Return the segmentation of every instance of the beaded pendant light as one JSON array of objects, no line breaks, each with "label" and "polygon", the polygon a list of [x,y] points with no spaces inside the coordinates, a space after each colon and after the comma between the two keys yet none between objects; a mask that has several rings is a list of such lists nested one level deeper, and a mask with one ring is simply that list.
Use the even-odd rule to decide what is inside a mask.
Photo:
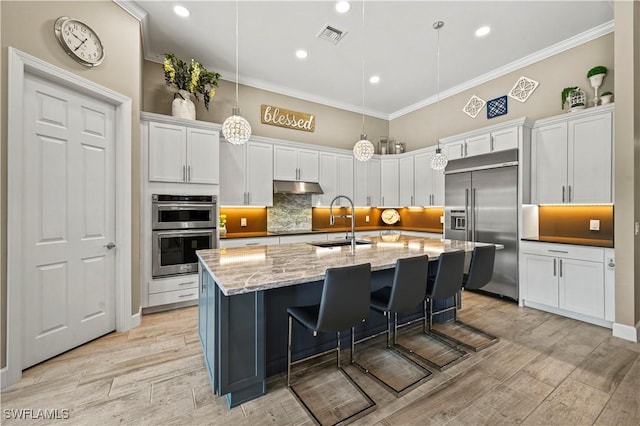
[{"label": "beaded pendant light", "polygon": [[448,159],[446,155],[442,153],[439,143],[439,124],[440,106],[439,102],[440,88],[440,30],[444,25],[444,21],[437,21],[433,24],[433,28],[438,32],[437,45],[437,115],[437,119],[436,123],[437,129],[436,133],[437,145],[435,154],[431,160],[431,168],[435,170],[444,170],[448,163]]},{"label": "beaded pendant light", "polygon": [[236,81],[235,85],[236,105],[232,110],[232,115],[227,118],[223,123],[222,128],[222,132],[226,140],[231,143],[237,145],[241,145],[248,141],[251,136],[251,127],[249,123],[245,118],[241,116],[240,109],[238,106],[238,26],[238,0],[236,0]]},{"label": "beaded pendant light", "polygon": [[362,133],[360,136],[360,140],[354,145],[353,149],[354,157],[360,161],[367,161],[372,158],[375,148],[373,144],[367,139],[367,135],[365,133],[365,116],[364,112],[365,102],[365,75],[364,42],[365,38],[364,25],[364,15],[365,17],[364,0],[362,6],[362,18],[363,40],[362,67]]}]

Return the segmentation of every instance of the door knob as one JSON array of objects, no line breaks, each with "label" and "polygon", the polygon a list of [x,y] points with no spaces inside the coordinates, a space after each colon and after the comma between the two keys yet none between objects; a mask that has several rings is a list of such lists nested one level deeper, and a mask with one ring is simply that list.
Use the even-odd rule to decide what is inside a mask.
[{"label": "door knob", "polygon": [[105,247],[110,250],[116,247],[116,246],[113,242],[109,242],[109,243],[103,246],[104,247]]}]

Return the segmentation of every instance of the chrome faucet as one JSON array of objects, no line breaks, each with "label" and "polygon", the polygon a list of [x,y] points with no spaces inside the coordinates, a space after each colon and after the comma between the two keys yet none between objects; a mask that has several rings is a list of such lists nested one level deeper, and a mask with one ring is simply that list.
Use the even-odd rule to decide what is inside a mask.
[{"label": "chrome faucet", "polygon": [[[338,195],[330,202],[330,225],[335,225],[335,217],[342,218],[351,218],[351,254],[355,254],[356,241],[355,234],[355,213],[354,204],[352,200],[348,197],[344,195]],[[347,214],[342,215],[334,216],[332,210],[334,204],[339,198],[344,198],[349,202],[351,209],[351,215],[345,215]]]}]

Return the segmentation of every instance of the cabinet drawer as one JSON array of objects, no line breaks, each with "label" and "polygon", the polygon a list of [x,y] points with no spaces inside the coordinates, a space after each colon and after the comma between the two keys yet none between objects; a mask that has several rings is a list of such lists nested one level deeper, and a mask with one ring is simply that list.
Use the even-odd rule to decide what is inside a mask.
[{"label": "cabinet drawer", "polygon": [[245,238],[226,239],[220,241],[220,248],[227,248],[242,247],[260,245],[276,245],[280,243],[279,237],[276,236],[272,237],[267,237]]},{"label": "cabinet drawer", "polygon": [[189,289],[198,287],[198,274],[190,274],[178,277],[174,277],[163,279],[154,279],[149,282],[148,291],[149,294],[153,294],[165,292]]},{"label": "cabinet drawer", "polygon": [[559,257],[582,260],[596,262],[604,262],[604,248],[588,247],[560,244],[525,242],[524,241],[520,243],[520,251],[523,253]]},{"label": "cabinet drawer", "polygon": [[194,300],[198,299],[198,291],[197,287],[193,288],[175,291],[169,291],[160,293],[150,294],[149,297],[149,306],[155,306]]}]

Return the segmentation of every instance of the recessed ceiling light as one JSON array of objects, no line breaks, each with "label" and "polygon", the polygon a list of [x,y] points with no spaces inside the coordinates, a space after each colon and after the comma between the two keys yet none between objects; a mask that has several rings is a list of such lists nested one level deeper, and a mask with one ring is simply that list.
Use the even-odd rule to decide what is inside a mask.
[{"label": "recessed ceiling light", "polygon": [[338,1],[335,6],[336,11],[339,13],[345,13],[349,11],[351,6],[349,2],[347,1]]},{"label": "recessed ceiling light", "polygon": [[380,77],[376,75],[369,77],[369,82],[372,84],[376,84],[380,82]]},{"label": "recessed ceiling light", "polygon": [[174,13],[175,13],[179,16],[183,17],[187,17],[190,16],[190,11],[184,7],[179,5],[175,6],[174,7]]},{"label": "recessed ceiling light", "polygon": [[308,54],[308,53],[306,50],[300,49],[296,51],[296,55],[299,59],[303,59],[307,58]]},{"label": "recessed ceiling light", "polygon": [[477,37],[481,37],[485,36],[490,33],[491,29],[489,26],[482,26],[476,30],[475,34]]}]

